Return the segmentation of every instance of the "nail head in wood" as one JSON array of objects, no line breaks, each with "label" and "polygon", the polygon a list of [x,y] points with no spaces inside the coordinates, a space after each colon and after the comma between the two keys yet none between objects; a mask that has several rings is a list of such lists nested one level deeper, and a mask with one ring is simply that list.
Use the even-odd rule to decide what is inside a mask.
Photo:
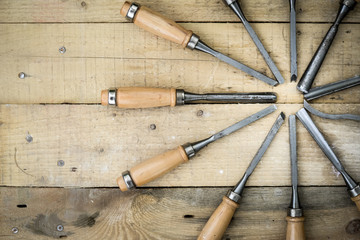
[{"label": "nail head in wood", "polygon": [[59,52],[63,54],[66,52],[66,48],[63,46],[59,48]]},{"label": "nail head in wood", "polygon": [[23,72],[20,72],[18,75],[18,76],[20,79],[24,79],[26,76],[27,75]]},{"label": "nail head in wood", "polygon": [[57,163],[58,166],[60,167],[64,166],[65,162],[62,160],[58,160]]}]

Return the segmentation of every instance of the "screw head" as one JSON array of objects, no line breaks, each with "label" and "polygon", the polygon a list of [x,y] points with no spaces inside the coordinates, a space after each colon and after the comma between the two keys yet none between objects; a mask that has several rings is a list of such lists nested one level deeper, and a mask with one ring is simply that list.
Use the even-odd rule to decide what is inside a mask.
[{"label": "screw head", "polygon": [[12,230],[13,233],[16,234],[19,232],[19,231],[17,227],[13,227]]},{"label": "screw head", "polygon": [[23,72],[20,72],[18,75],[18,76],[20,79],[24,79],[26,76],[27,75]]},{"label": "screw head", "polygon": [[64,229],[63,225],[60,224],[59,226],[58,224],[56,228],[58,232],[59,230],[60,232],[64,230]]},{"label": "screw head", "polygon": [[57,166],[61,167],[64,166],[65,162],[62,160],[58,160],[57,162]]},{"label": "screw head", "polygon": [[59,48],[59,52],[63,54],[66,52],[66,48],[63,46]]},{"label": "screw head", "polygon": [[156,129],[156,125],[154,124],[150,124],[150,128],[151,130],[155,130]]}]

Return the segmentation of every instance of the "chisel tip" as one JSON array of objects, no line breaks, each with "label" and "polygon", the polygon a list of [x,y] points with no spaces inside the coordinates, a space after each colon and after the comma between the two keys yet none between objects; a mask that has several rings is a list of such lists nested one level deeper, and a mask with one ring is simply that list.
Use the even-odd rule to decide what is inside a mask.
[{"label": "chisel tip", "polygon": [[285,119],[285,115],[282,111],[280,114],[280,115],[282,119]]},{"label": "chisel tip", "polygon": [[296,82],[297,77],[294,73],[291,77],[291,82]]}]

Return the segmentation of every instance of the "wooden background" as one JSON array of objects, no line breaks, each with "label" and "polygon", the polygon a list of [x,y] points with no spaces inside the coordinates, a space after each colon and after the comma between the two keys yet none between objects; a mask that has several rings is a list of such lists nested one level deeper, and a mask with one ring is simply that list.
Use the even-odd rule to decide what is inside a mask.
[{"label": "wooden background", "polygon": [[[285,84],[273,88],[203,53],[188,50],[152,35],[127,22],[119,13],[123,2],[111,0],[17,0],[0,0],[0,239],[41,239],[56,238],[79,239],[195,239],[227,190],[239,180],[280,111],[288,115],[293,114],[302,107],[303,96],[295,89],[296,83],[290,83],[289,36],[289,3],[285,0],[242,0],[241,4],[245,14],[286,80]],[[245,92],[272,91],[278,94],[277,112],[211,145],[190,161],[170,173],[138,190],[123,193],[117,188],[116,179],[123,171],[146,159],[185,143],[203,138],[267,106],[259,104],[198,105],[140,110],[125,110],[99,105],[101,89],[123,86],[173,87],[199,93],[212,92]],[[360,214],[348,196],[342,179],[298,120],[298,149],[300,196],[306,218],[305,228],[308,239],[360,239]],[[290,169],[287,122],[282,128],[249,180],[238,210],[223,239],[284,239],[286,210],[290,201]],[[140,3],[171,17],[185,27],[191,29],[212,47],[268,75],[272,75],[248,34],[233,12],[220,1],[190,0],[169,1],[163,0],[141,0]],[[314,84],[318,86],[360,74],[360,11],[358,6],[344,20]],[[338,12],[338,0],[297,1],[298,68],[301,75]],[[360,130],[358,122],[346,120],[326,120],[314,116],[313,118],[352,177],[360,181]],[[360,114],[360,87],[350,89],[312,101],[314,107],[327,113],[347,113]],[[60,223],[65,229],[60,232],[55,229]],[[23,80],[17,76],[20,72],[27,74]],[[63,45],[67,51],[62,54],[59,50]],[[156,124],[156,130],[150,130],[150,124]],[[16,234],[12,233],[13,226],[20,231]],[[64,166],[58,166],[58,160],[64,161]]]}]

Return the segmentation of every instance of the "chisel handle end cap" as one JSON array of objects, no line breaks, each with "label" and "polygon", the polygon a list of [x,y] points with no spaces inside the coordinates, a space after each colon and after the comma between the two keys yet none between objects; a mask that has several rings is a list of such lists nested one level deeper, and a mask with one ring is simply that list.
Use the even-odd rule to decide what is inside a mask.
[{"label": "chisel handle end cap", "polygon": [[102,90],[101,93],[101,105],[106,106],[108,105],[108,97],[109,91],[107,90]]},{"label": "chisel handle end cap", "polygon": [[133,167],[128,171],[123,172],[122,177],[117,178],[117,182],[121,190],[124,191],[143,185],[150,182],[163,175],[175,168],[179,165],[188,161],[189,159],[183,147],[179,146],[177,148],[164,153],[147,160]]},{"label": "chisel handle end cap", "polygon": [[124,192],[128,190],[128,189],[123,178],[124,177],[118,177],[117,179],[117,183],[121,191]]},{"label": "chisel handle end cap", "polygon": [[356,205],[358,210],[360,211],[360,195],[359,195],[355,197],[353,197],[350,199],[354,202],[355,202]]},{"label": "chisel handle end cap", "polygon": [[213,213],[201,232],[198,238],[198,240],[221,239],[227,228],[234,214],[236,209],[238,208],[239,204],[224,196],[222,202],[218,207]]},{"label": "chisel handle end cap", "polygon": [[287,223],[287,227],[286,240],[305,240],[304,222],[305,218],[303,217],[293,217],[287,216],[286,219]]},{"label": "chisel handle end cap", "polygon": [[129,9],[131,5],[131,3],[127,1],[126,0],[122,7],[120,11],[120,14],[125,17],[126,16]]}]

